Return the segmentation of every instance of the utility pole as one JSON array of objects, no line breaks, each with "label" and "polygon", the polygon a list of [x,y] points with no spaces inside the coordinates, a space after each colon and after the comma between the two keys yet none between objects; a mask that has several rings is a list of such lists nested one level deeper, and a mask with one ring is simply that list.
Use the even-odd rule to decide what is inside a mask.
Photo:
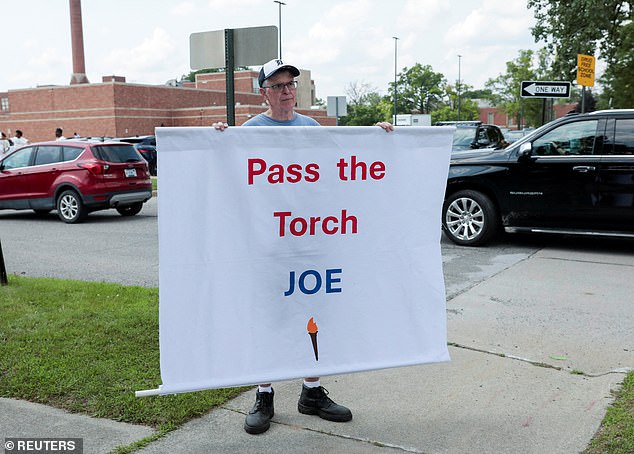
[{"label": "utility pole", "polygon": [[397,42],[399,38],[395,36],[391,37],[396,41],[394,41],[395,45],[394,66],[394,115],[393,122],[396,126],[397,120],[396,122],[397,110]]},{"label": "utility pole", "polygon": [[273,0],[275,1],[273,2],[278,4],[279,16],[278,20],[279,28],[279,58],[281,61],[282,57],[282,22],[281,9],[282,5],[286,5],[286,3],[282,3],[284,2],[277,0]]},{"label": "utility pole", "polygon": [[461,59],[462,55],[458,55],[458,61],[459,65],[458,70],[458,85],[457,89],[458,93],[458,105],[457,120],[460,121],[461,119]]}]

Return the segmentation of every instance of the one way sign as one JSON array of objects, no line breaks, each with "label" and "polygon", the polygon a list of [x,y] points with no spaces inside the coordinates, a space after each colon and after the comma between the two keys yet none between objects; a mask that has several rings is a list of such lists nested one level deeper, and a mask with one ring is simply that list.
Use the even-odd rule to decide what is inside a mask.
[{"label": "one way sign", "polygon": [[521,81],[521,97],[530,98],[566,98],[570,97],[570,92],[571,86],[570,82],[558,81]]}]

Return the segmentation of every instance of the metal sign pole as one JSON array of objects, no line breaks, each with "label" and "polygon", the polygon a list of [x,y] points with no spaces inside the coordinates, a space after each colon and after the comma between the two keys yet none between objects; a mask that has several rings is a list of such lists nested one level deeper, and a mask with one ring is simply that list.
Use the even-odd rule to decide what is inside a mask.
[{"label": "metal sign pole", "polygon": [[235,126],[235,100],[234,77],[234,70],[235,66],[234,61],[234,48],[233,29],[225,29],[225,61],[226,83],[226,103],[227,123],[231,126]]},{"label": "metal sign pole", "polygon": [[0,243],[0,284],[4,286],[8,285],[8,281],[7,276],[5,264],[2,251],[1,242]]}]

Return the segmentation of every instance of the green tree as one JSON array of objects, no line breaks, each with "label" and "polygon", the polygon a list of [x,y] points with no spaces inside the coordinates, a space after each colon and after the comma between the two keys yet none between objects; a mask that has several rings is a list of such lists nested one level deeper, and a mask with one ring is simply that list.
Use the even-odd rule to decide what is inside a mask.
[{"label": "green tree", "polygon": [[320,98],[316,98],[314,104],[314,105],[319,107],[323,109],[325,109],[327,105],[326,101]]},{"label": "green tree", "polygon": [[[368,126],[373,125],[380,121],[384,121],[391,118],[391,111],[392,107],[389,103],[389,98],[381,96],[374,87],[364,83],[354,82],[349,84],[346,90],[347,100],[347,115],[339,118],[339,125],[358,126]],[[386,114],[386,105],[387,107],[387,117]]]},{"label": "green tree", "polygon": [[632,107],[634,73],[632,69],[632,54],[634,50],[632,38],[633,30],[634,8],[631,1],[613,0],[604,0],[600,2],[593,0],[527,0],[527,6],[533,9],[537,24],[532,31],[534,37],[545,42],[549,53],[554,56],[552,64],[553,74],[559,79],[572,81],[576,77],[577,54],[598,55],[606,64],[605,76],[600,80],[614,106],[623,106]]},{"label": "green tree", "polygon": [[506,72],[493,79],[489,79],[484,86],[491,90],[493,103],[508,115],[513,117],[518,125],[535,126],[541,124],[543,100],[522,98],[520,94],[522,80],[547,80],[548,76],[546,56],[544,52],[538,55],[539,63],[534,67],[535,53],[531,50],[520,50],[519,55],[515,60],[506,63]]},{"label": "green tree", "polygon": [[[456,87],[446,84],[445,89],[444,102],[431,112],[433,124],[439,121],[454,121],[458,120],[458,93]],[[472,87],[461,82],[460,107],[460,120],[479,120],[479,111],[477,103],[467,95],[471,92]]]},{"label": "green tree", "polygon": [[[422,65],[418,63],[411,68],[404,67],[397,80],[397,103],[398,113],[430,113],[435,109],[441,106],[445,91],[446,81],[443,74],[434,72],[430,65]],[[390,83],[390,92],[393,103],[394,89],[394,83]]]},{"label": "green tree", "polygon": [[463,90],[462,96],[466,98],[473,99],[478,99],[493,100],[493,94],[490,89],[481,89],[475,90],[468,86],[463,84]]},{"label": "green tree", "polygon": [[634,108],[634,22],[619,27],[619,38],[620,44],[615,51],[613,62],[607,68],[601,80],[603,87],[603,92],[599,100],[599,104],[600,108]]}]

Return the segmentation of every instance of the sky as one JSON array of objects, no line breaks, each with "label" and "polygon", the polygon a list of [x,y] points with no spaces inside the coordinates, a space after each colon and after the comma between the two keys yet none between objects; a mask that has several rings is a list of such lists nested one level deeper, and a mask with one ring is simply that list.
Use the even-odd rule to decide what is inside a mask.
[{"label": "sky", "polygon": [[[282,56],[284,61],[310,71],[316,86],[316,96],[324,101],[329,96],[345,96],[351,84],[364,85],[385,95],[395,75],[395,58],[397,73],[416,64],[429,65],[453,84],[458,80],[475,88],[483,88],[485,82],[505,72],[505,63],[516,58],[520,49],[538,49],[541,45],[534,42],[530,29],[534,24],[533,14],[522,0],[285,0],[282,6],[272,0],[82,0],[82,13],[86,73],[90,82],[99,83],[104,75],[124,76],[129,83],[160,84],[190,73],[189,37],[192,33],[249,27],[278,26],[281,8]],[[69,0],[3,0],[0,91],[46,85],[68,85],[72,72]]]}]

